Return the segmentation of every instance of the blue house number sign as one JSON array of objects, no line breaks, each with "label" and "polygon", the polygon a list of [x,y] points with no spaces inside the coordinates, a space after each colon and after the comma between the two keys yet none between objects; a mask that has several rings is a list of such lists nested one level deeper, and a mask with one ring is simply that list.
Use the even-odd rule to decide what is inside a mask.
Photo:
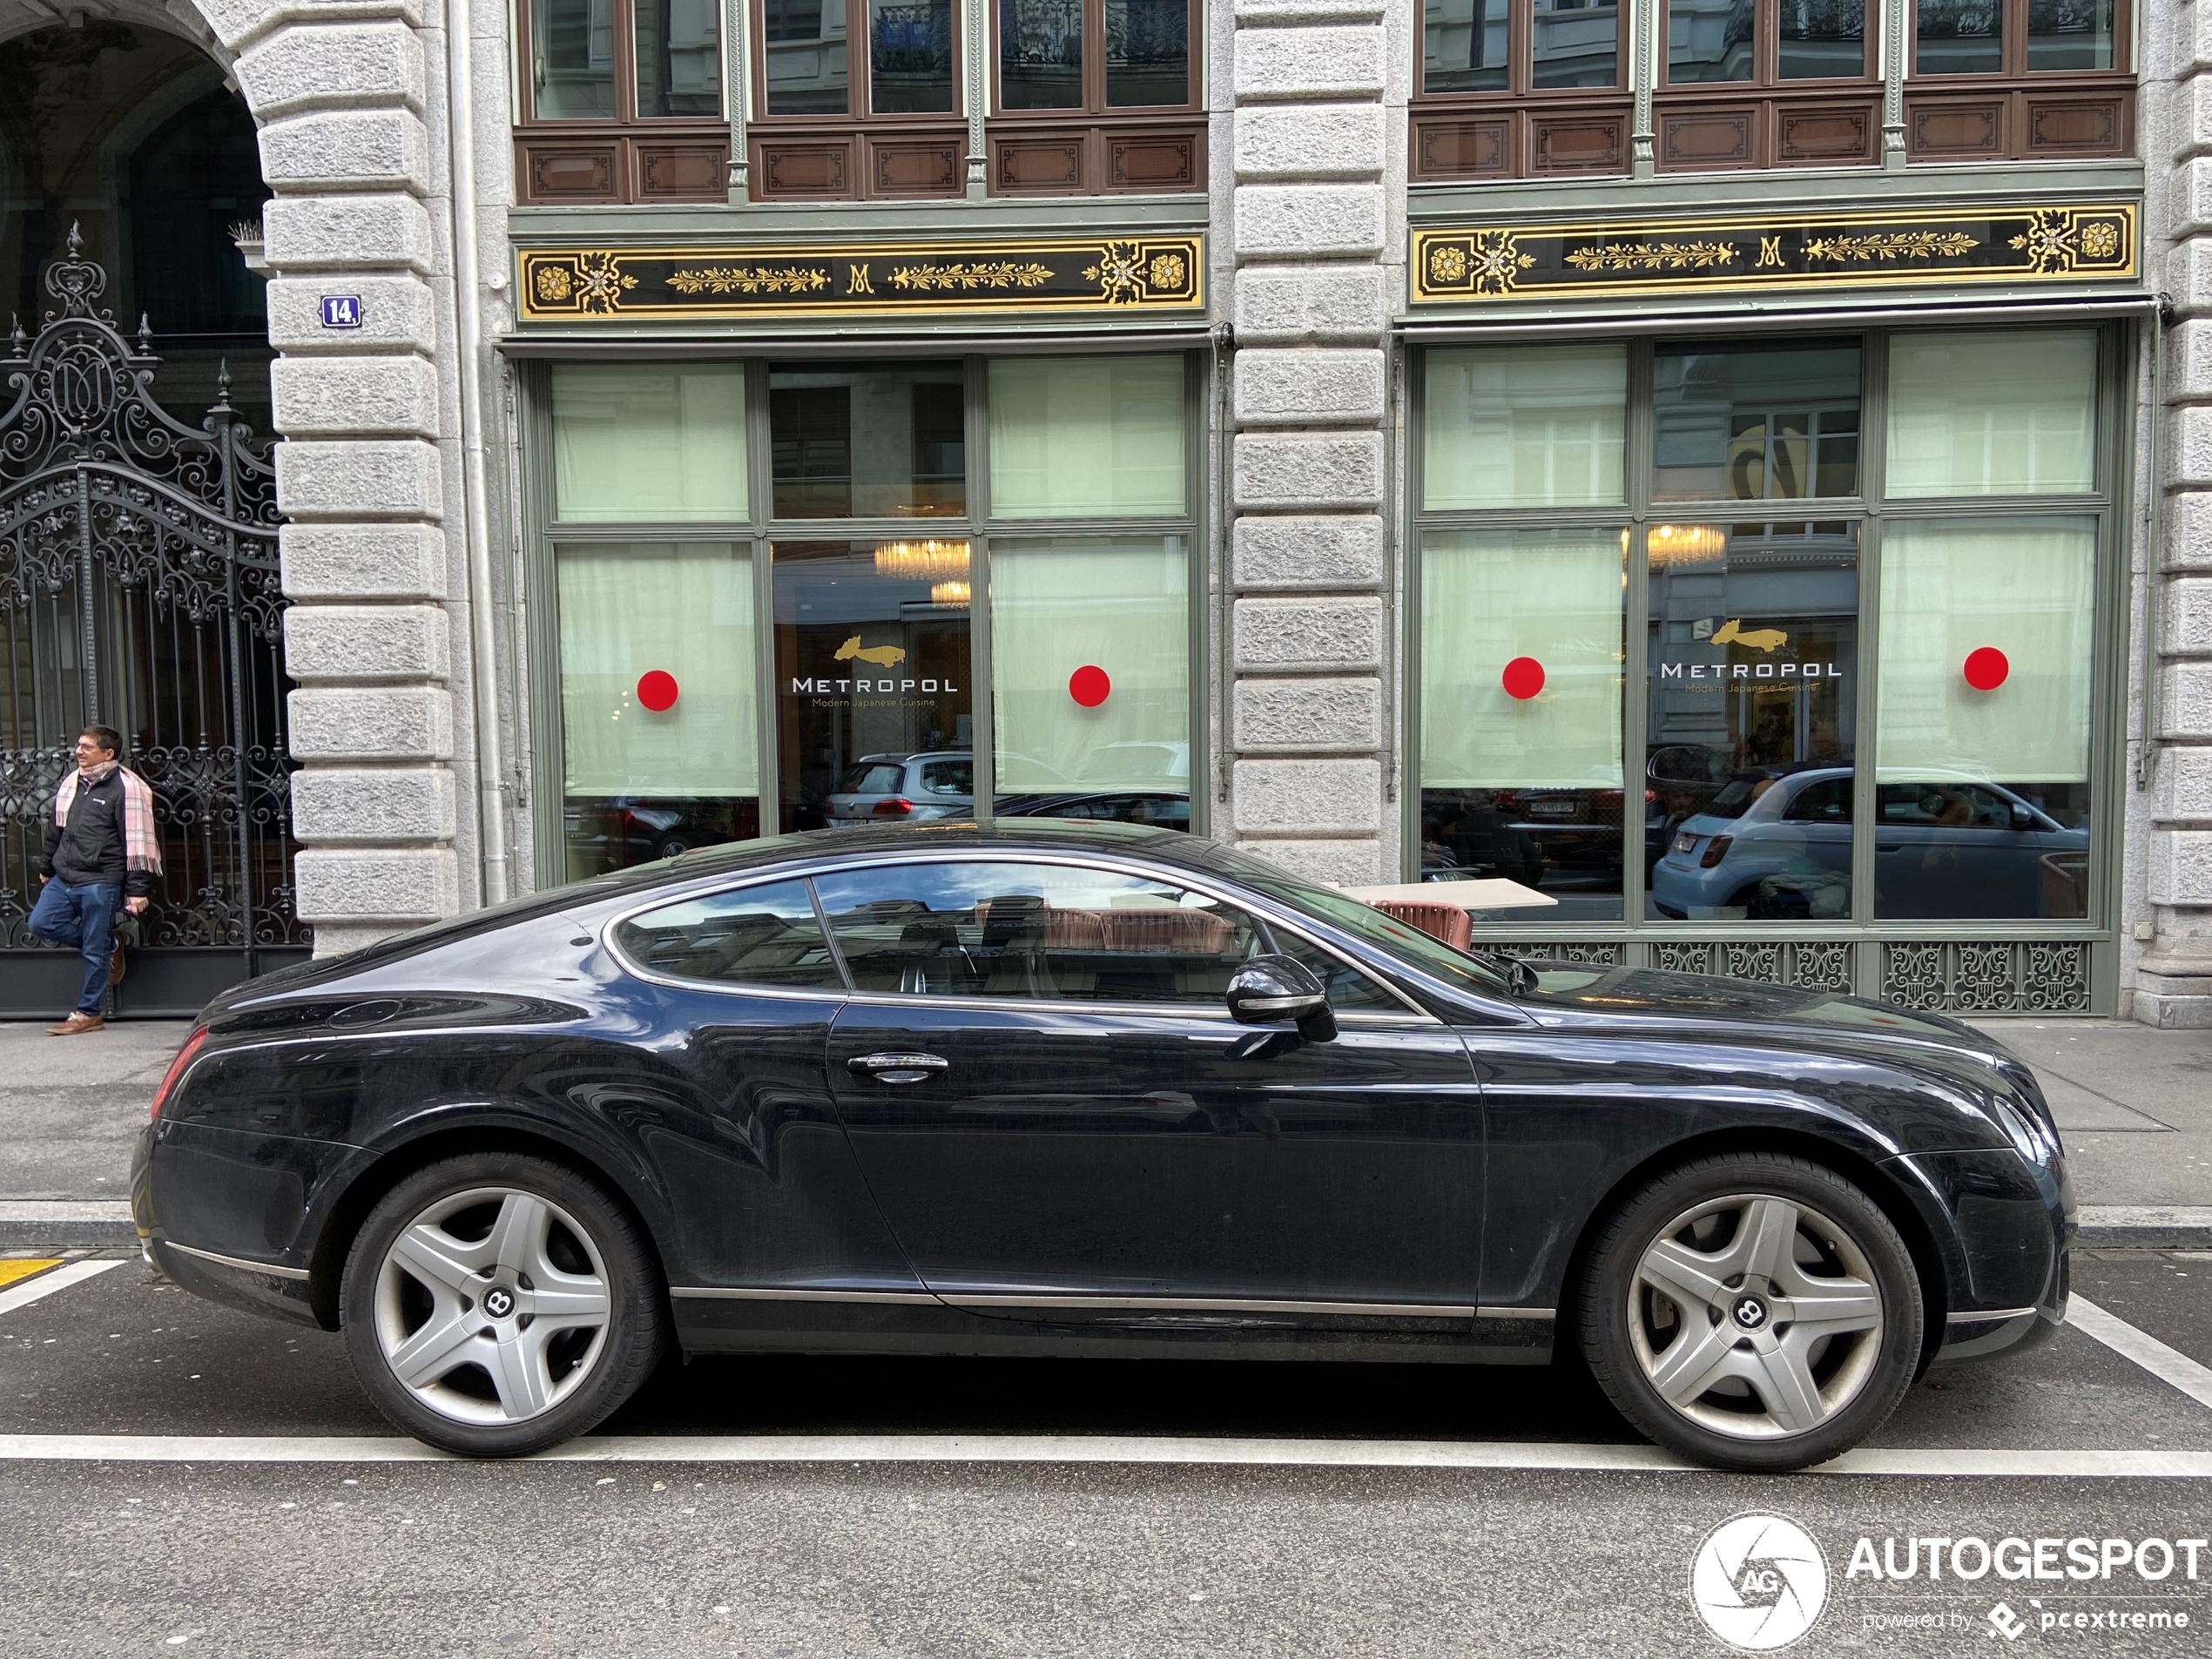
[{"label": "blue house number sign", "polygon": [[322,325],[327,328],[358,328],[361,325],[361,300],[357,295],[323,295],[320,300]]}]

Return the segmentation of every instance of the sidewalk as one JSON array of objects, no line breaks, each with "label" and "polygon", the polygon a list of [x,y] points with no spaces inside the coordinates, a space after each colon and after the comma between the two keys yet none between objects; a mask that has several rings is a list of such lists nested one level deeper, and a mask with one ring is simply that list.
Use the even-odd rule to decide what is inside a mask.
[{"label": "sidewalk", "polygon": [[[2060,1125],[2084,1215],[2084,1244],[2212,1249],[2212,1031],[2158,1030],[2132,1023],[2079,1020],[1987,1022],[1985,1028],[2035,1067]],[[126,1209],[131,1141],[145,1121],[152,1094],[188,1026],[182,1021],[118,1023],[94,1035],[51,1038],[42,1024],[0,1024],[0,1123],[6,1127],[6,1150],[0,1154],[0,1244],[136,1244]]]}]

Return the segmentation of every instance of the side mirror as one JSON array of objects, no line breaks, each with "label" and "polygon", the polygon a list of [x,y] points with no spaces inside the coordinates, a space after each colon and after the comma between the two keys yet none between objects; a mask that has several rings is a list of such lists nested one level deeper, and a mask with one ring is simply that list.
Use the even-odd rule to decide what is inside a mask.
[{"label": "side mirror", "polygon": [[1239,968],[1231,980],[1224,999],[1229,1011],[1238,1023],[1265,1027],[1294,1022],[1301,1035],[1312,1042],[1326,1042],[1337,1036],[1337,1023],[1323,983],[1309,969],[1291,957],[1279,954],[1257,956]]},{"label": "side mirror", "polygon": [[2010,820],[2012,828],[2017,831],[2032,831],[2038,827],[2038,822],[2035,813],[2025,804],[2014,801],[2010,807]]}]

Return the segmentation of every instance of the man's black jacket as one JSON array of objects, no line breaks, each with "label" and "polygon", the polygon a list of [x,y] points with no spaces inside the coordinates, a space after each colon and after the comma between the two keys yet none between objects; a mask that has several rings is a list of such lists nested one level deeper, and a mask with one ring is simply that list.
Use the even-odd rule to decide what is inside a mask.
[{"label": "man's black jacket", "polygon": [[154,881],[152,873],[128,869],[124,819],[125,800],[122,769],[118,767],[95,784],[79,782],[65,825],[57,824],[49,813],[38,871],[71,885],[102,883],[123,886],[126,897],[152,897]]}]

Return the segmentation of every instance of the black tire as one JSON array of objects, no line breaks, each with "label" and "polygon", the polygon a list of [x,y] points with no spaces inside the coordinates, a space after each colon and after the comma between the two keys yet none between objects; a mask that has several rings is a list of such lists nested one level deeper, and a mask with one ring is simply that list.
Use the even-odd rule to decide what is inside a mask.
[{"label": "black tire", "polygon": [[[656,1255],[638,1224],[599,1184],[562,1164],[529,1152],[479,1152],[440,1160],[401,1181],[371,1211],[351,1244],[341,1280],[341,1324],[356,1374],[376,1406],[403,1432],[446,1451],[473,1457],[517,1457],[541,1451],[587,1431],[622,1405],[656,1366],[666,1339],[665,1291]],[[419,1372],[412,1386],[395,1369],[394,1354],[406,1358],[415,1344]],[[401,1259],[394,1249],[416,1225]],[[592,1322],[595,1296],[604,1307]]]},{"label": "black tire", "polygon": [[[1883,1211],[1851,1181],[1802,1157],[1744,1150],[1704,1156],[1645,1183],[1599,1224],[1583,1259],[1575,1313],[1581,1347],[1593,1376],[1629,1423],[1652,1440],[1703,1464],[1737,1470],[1778,1473],[1820,1463],[1858,1444],[1889,1418],[1912,1384],[1921,1356],[1925,1303],[1911,1252]],[[1676,1260],[1732,1265],[1733,1252],[1756,1250],[1760,1218],[1770,1216],[1770,1236],[1778,1237],[1787,1213],[1791,1264],[1772,1282],[1759,1273],[1716,1278],[1726,1296],[1694,1307],[1707,1323],[1698,1328],[1689,1297],[1678,1303],[1645,1272],[1648,1254],[1673,1241],[1652,1267],[1669,1271]],[[1851,1312],[1875,1300],[1858,1288],[1870,1284],[1878,1296],[1871,1329],[1841,1331]],[[1810,1312],[1830,1295],[1840,1318],[1824,1322]],[[1711,1364],[1746,1374],[1716,1376],[1710,1390],[1697,1387]],[[1681,1399],[1670,1400],[1654,1379],[1672,1372]],[[1791,1395],[1791,1379],[1811,1390]],[[1674,1343],[1696,1340],[1676,1356]]]}]

